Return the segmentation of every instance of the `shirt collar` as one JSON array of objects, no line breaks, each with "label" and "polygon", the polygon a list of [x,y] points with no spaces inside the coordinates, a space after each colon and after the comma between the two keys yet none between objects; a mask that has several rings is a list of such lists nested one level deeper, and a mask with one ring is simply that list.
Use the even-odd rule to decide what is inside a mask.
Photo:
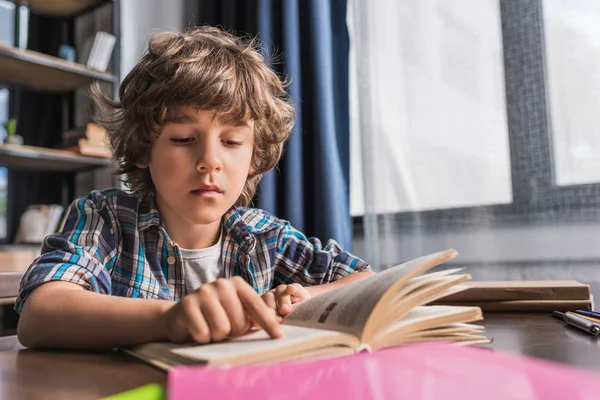
[{"label": "shirt collar", "polygon": [[234,205],[223,217],[223,228],[228,236],[232,236],[243,251],[249,253],[253,251],[256,245],[256,238],[250,231],[247,224],[242,218],[236,207]]},{"label": "shirt collar", "polygon": [[[226,235],[230,236],[234,239],[244,252],[252,252],[256,245],[256,238],[251,232],[235,206],[223,215],[223,228]],[[141,197],[138,212],[138,228],[140,232],[154,226],[159,228],[163,227],[154,192]]]},{"label": "shirt collar", "polygon": [[154,226],[159,227],[163,226],[158,209],[154,193],[150,193],[140,198],[139,206],[138,211],[138,227],[139,231],[143,231],[149,228]]}]

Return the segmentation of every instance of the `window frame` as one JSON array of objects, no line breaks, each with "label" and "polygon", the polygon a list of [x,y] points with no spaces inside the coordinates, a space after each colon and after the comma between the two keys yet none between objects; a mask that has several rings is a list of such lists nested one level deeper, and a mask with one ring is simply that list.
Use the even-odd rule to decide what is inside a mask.
[{"label": "window frame", "polygon": [[[547,222],[549,213],[556,220],[563,222],[581,222],[600,221],[600,183],[560,186],[556,185],[548,88],[544,23],[541,0],[500,0],[500,9],[506,94],[507,119],[513,198],[512,203],[508,204],[382,214],[368,214],[352,217],[354,231],[363,232],[381,225],[384,220],[391,223],[398,231],[410,231],[417,228],[422,229],[457,228],[485,224],[489,226],[497,226],[521,224],[525,222]],[[538,158],[535,164],[531,162],[530,154],[534,149]]]}]

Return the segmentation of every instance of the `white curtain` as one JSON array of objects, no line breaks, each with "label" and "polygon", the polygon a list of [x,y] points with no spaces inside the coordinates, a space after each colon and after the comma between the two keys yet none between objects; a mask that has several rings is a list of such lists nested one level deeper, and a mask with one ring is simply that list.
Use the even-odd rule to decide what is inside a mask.
[{"label": "white curtain", "polygon": [[554,143],[554,154],[556,161],[556,179],[558,185],[600,183],[600,3],[596,0],[580,0],[568,2],[564,0],[545,0],[543,8],[546,34],[548,79]]},{"label": "white curtain", "polygon": [[[499,2],[492,0],[483,1],[463,0],[450,2],[442,0],[415,1],[377,0],[370,2],[354,0],[350,8],[349,23],[351,35],[351,111],[353,172],[351,206],[353,215],[361,215],[368,211],[383,213],[508,203],[512,200],[503,69]],[[365,204],[362,187],[363,169],[379,193],[370,204]],[[369,145],[361,151],[361,142]],[[361,156],[368,152],[364,163]]]},{"label": "white curtain", "polygon": [[[592,0],[504,0],[426,0],[349,0],[351,137],[351,211],[355,218],[355,252],[380,269],[429,252],[455,247],[462,254],[455,263],[469,266],[473,275],[484,279],[569,278],[600,281],[600,186],[594,169],[600,159],[600,121],[597,97],[600,78],[600,40],[598,23],[600,3]],[[562,160],[569,160],[570,170]]]}]

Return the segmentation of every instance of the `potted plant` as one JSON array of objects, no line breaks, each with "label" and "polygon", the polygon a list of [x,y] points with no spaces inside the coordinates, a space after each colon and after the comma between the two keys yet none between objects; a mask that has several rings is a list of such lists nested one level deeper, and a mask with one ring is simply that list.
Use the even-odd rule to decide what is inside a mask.
[{"label": "potted plant", "polygon": [[6,131],[6,137],[4,141],[5,144],[9,144],[22,145],[23,143],[23,137],[16,133],[17,127],[17,122],[15,118],[11,118],[3,124]]}]

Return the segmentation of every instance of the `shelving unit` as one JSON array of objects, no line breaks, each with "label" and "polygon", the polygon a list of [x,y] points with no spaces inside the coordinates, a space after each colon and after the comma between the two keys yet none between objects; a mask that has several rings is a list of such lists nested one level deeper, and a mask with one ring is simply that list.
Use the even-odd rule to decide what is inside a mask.
[{"label": "shelving unit", "polygon": [[[36,12],[44,14],[60,16],[73,16],[81,13],[107,2],[106,0],[28,0],[27,4],[30,9]],[[15,4],[19,2],[15,0]]]},{"label": "shelving unit", "polygon": [[[105,4],[110,4],[112,16],[108,17],[112,26],[112,33],[117,39],[112,57],[112,72],[101,72],[88,68],[84,65],[32,50],[19,48],[19,35],[15,36],[14,47],[0,43],[0,84],[9,86],[11,97],[19,98],[26,87],[35,91],[59,94],[61,131],[65,132],[74,128],[75,90],[88,88],[95,80],[111,85],[114,95],[117,91],[119,82],[120,46],[120,0],[12,0],[16,5],[29,7],[30,14],[41,14],[53,17],[53,26],[58,25],[61,29],[46,33],[50,35],[59,35],[61,44],[73,44],[73,32],[76,19]],[[21,171],[60,172],[61,187],[60,194],[62,206],[66,206],[73,200],[75,191],[75,173],[95,169],[106,169],[113,161],[109,159],[83,155],[68,151],[41,147],[0,144],[0,167],[5,167],[12,171]],[[13,234],[25,204],[16,204],[9,193],[8,202],[7,223],[9,234]],[[27,114],[34,118],[39,111],[36,107],[17,101],[9,113],[23,118],[22,108],[27,107]],[[19,12],[18,6],[15,15],[15,28],[19,28]],[[43,142],[50,147],[59,144],[54,139],[50,142]],[[15,180],[11,185],[9,176],[8,192],[11,193]],[[29,137],[25,136],[26,143],[33,133],[28,131]],[[18,190],[29,190],[20,185]],[[103,28],[110,32],[111,27]]]},{"label": "shelving unit", "polygon": [[[59,25],[60,40],[65,44],[73,44],[72,34],[75,18],[103,4],[112,3],[112,33],[117,37],[112,62],[113,74],[90,69],[83,65],[38,52],[18,48],[18,34],[14,48],[0,43],[0,84],[7,84],[11,91],[10,96],[25,92],[24,87],[39,91],[60,94],[59,98],[61,111],[59,123],[61,133],[74,128],[73,111],[75,105],[74,90],[88,88],[95,80],[111,84],[115,94],[119,83],[119,33],[120,29],[119,0],[13,0],[18,5],[26,5],[32,13],[54,16],[53,26]],[[74,198],[75,173],[92,169],[107,168],[113,161],[109,159],[82,155],[70,151],[23,145],[0,144],[0,166],[9,168],[10,172],[24,170],[63,173],[57,178],[56,174],[48,177],[55,181],[60,181],[60,202],[66,207]],[[14,333],[18,317],[11,309],[26,267],[32,262],[35,255],[10,246],[0,246],[0,318],[0,334]],[[9,196],[6,217],[9,234],[16,228],[23,208],[27,203]],[[34,118],[39,114],[41,103],[28,104],[23,102],[13,107],[27,107],[27,116]],[[16,179],[11,183],[9,174],[8,193],[16,182],[21,184],[19,188],[21,194],[29,194],[28,182]],[[53,131],[52,139],[43,143],[49,146],[56,145],[58,133]],[[24,140],[38,139],[30,129]],[[15,108],[9,113],[25,118]],[[20,27],[16,12],[15,27]],[[35,198],[38,188],[31,188]],[[28,176],[17,172],[14,176]],[[2,242],[10,243],[10,236]],[[58,33],[46,32],[53,35]]]},{"label": "shelving unit", "polygon": [[0,146],[0,165],[13,168],[36,170],[71,172],[86,170],[93,168],[110,166],[111,162],[110,159],[80,155],[69,151],[30,146],[25,146],[4,144]]},{"label": "shelving unit", "polygon": [[114,84],[118,79],[111,74],[99,72],[88,68],[83,65],[33,51],[7,47],[0,44],[0,80],[6,83],[26,86],[34,89],[58,92],[67,92],[79,88],[89,86],[94,80],[98,80]]}]

